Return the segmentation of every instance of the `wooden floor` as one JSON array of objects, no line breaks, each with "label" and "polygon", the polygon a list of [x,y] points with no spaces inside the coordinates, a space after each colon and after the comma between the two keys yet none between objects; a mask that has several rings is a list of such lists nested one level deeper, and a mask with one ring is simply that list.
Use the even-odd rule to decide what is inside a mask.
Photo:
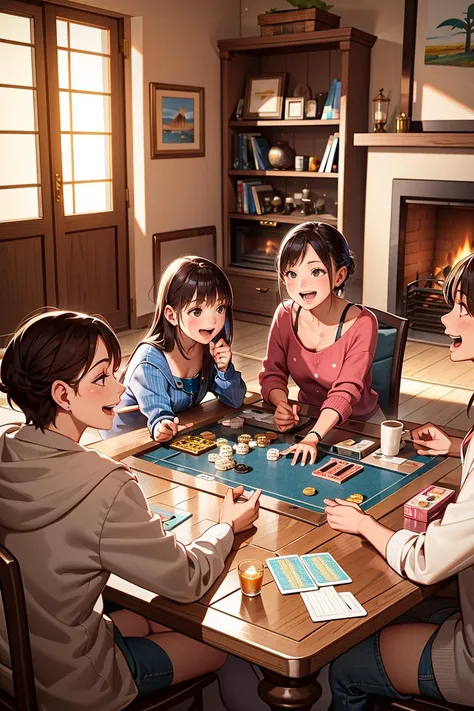
[{"label": "wooden floor", "polygon": [[[406,348],[400,397],[399,417],[419,423],[431,422],[441,425],[449,425],[465,431],[472,425],[466,413],[466,406],[474,390],[474,364],[470,362],[458,363],[451,363],[448,348],[408,341]],[[257,324],[236,321],[234,325],[233,360],[236,367],[240,370],[249,390],[259,391],[258,376],[266,350],[268,327]],[[119,335],[125,362],[142,335],[143,331],[131,331]],[[297,398],[297,386],[290,381],[290,397]],[[6,406],[6,400],[0,393],[0,405]]]}]

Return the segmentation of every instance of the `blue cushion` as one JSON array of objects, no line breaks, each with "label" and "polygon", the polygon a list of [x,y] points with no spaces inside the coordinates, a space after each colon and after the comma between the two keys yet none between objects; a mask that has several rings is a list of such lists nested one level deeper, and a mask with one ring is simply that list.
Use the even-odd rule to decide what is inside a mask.
[{"label": "blue cushion", "polygon": [[390,385],[393,355],[397,333],[396,328],[379,327],[377,346],[372,367],[372,387],[378,394],[380,407],[385,412],[388,410],[390,401]]}]

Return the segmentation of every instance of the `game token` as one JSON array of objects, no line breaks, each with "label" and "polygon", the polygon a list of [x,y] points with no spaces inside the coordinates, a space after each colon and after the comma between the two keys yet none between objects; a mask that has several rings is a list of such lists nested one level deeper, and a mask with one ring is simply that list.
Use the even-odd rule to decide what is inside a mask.
[{"label": "game token", "polygon": [[313,487],[305,487],[302,492],[304,496],[314,496],[316,493],[316,489]]},{"label": "game token", "polygon": [[218,455],[215,462],[215,468],[220,471],[224,471],[232,469],[235,463],[233,459],[229,457]]},{"label": "game token", "polygon": [[267,440],[268,439],[266,434],[262,433],[260,433],[255,435],[254,439],[257,441],[261,439]]},{"label": "game token", "polygon": [[237,455],[245,455],[249,453],[250,449],[248,444],[244,442],[240,442],[233,446]]},{"label": "game token", "polygon": [[217,452],[211,452],[208,456],[208,460],[209,462],[213,463],[215,462],[218,455]]},{"label": "game token", "polygon": [[277,440],[278,438],[278,434],[274,432],[268,431],[264,433],[266,437],[270,442]]},{"label": "game token", "polygon": [[250,434],[243,433],[237,437],[237,441],[240,442],[247,443],[247,445],[252,438]]},{"label": "game token", "polygon": [[230,427],[230,418],[225,418],[220,421],[220,423],[223,425],[221,426]]},{"label": "game token", "polygon": [[261,439],[257,440],[257,446],[261,448],[265,448],[269,443],[267,439],[265,438],[266,439]]},{"label": "game token", "polygon": [[233,454],[233,449],[231,445],[227,444],[223,445],[219,448],[219,454],[222,456],[232,456]]},{"label": "game token", "polygon": [[216,434],[210,431],[205,431],[201,433],[200,434],[201,437],[210,441],[212,441],[216,439]]},{"label": "game token", "polygon": [[271,448],[267,450],[267,460],[272,461],[276,461],[280,458],[280,453],[278,449],[274,448]]},{"label": "game token", "polygon": [[357,493],[353,493],[355,494],[352,494],[346,498],[346,501],[358,504],[362,503],[364,499],[364,495]]},{"label": "game token", "polygon": [[228,442],[228,440],[224,438],[218,438],[215,443],[216,443],[217,446],[220,447],[227,444]]},{"label": "game token", "polygon": [[253,449],[257,447],[257,441],[252,439],[249,441],[249,445],[250,449]]},{"label": "game token", "polygon": [[239,429],[243,427],[245,423],[245,420],[241,417],[230,418],[230,427],[234,429]]},{"label": "game token", "polygon": [[234,471],[237,473],[245,474],[251,471],[251,467],[245,464],[241,463],[238,463],[234,465]]}]

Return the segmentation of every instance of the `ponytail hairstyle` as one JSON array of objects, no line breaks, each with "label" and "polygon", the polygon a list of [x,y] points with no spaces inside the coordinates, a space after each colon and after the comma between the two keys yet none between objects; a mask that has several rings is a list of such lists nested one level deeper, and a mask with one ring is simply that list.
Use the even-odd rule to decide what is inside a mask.
[{"label": "ponytail hairstyle", "polygon": [[182,312],[192,301],[196,301],[196,307],[200,306],[205,302],[210,306],[220,300],[226,308],[226,320],[223,328],[215,340],[222,338],[230,345],[232,341],[233,331],[233,318],[232,314],[233,296],[231,285],[223,271],[214,263],[207,259],[195,256],[185,256],[177,259],[170,263],[163,273],[159,285],[154,317],[149,329],[141,343],[150,344],[165,352],[171,352],[176,344],[181,354],[186,357],[179,336],[177,328],[168,321],[164,314],[166,305],[171,306],[176,312],[180,321]]},{"label": "ponytail hairstyle", "polygon": [[108,353],[109,365],[113,360],[114,370],[118,369],[121,359],[121,350],[116,334],[103,318],[70,311],[52,310],[26,319],[19,327],[7,346],[1,365],[0,376],[0,391],[6,394],[10,407],[15,403],[24,413],[27,424],[32,424],[43,431],[45,426],[55,422],[58,407],[51,394],[51,388],[54,382],[58,380],[65,382],[77,392],[80,381],[91,367],[99,338],[103,340]]},{"label": "ponytail hairstyle", "polygon": [[[356,266],[354,257],[344,236],[334,227],[326,223],[308,221],[292,228],[287,234],[281,244],[277,258],[277,267],[280,289],[286,272],[302,260],[309,245],[313,248],[328,272],[332,289],[335,295],[339,296],[343,295],[345,282],[355,270]],[[343,266],[347,271],[346,278],[337,288],[333,284],[333,269],[336,273]]]},{"label": "ponytail hairstyle", "polygon": [[[446,279],[443,287],[444,297],[448,305],[452,308],[455,304],[456,294],[459,292],[462,297],[465,297],[466,308],[470,316],[474,318],[474,253],[463,258],[453,266]],[[474,393],[471,397],[467,406],[467,415],[469,416],[470,411],[474,401]]]}]

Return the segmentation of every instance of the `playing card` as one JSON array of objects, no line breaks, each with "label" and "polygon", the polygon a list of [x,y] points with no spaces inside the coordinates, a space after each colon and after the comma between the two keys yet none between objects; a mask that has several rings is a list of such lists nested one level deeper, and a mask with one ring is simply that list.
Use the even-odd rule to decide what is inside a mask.
[{"label": "playing card", "polygon": [[330,553],[319,553],[317,554],[307,554],[301,556],[301,561],[312,577],[320,587],[325,586],[331,586],[353,582],[347,574],[337,562]]},{"label": "playing card", "polygon": [[317,590],[318,587],[297,555],[290,555],[267,559],[266,563],[279,589],[282,594],[296,593]]}]

